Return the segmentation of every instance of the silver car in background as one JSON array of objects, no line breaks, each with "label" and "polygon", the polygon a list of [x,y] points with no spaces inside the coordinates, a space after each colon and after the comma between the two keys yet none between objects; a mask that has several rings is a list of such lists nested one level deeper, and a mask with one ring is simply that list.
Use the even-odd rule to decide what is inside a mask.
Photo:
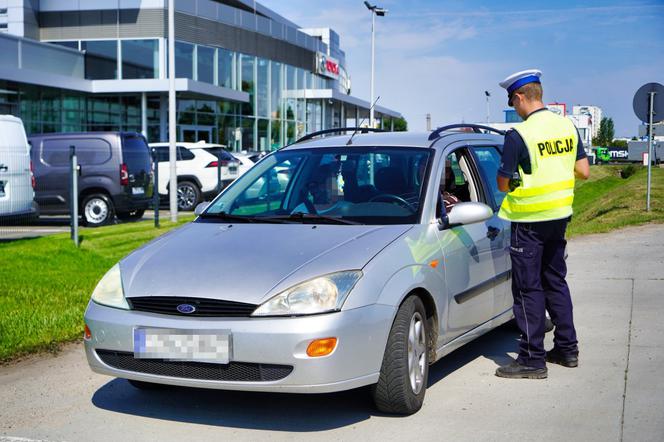
[{"label": "silver car in background", "polygon": [[370,385],[378,410],[405,415],[416,412],[423,403],[430,365],[448,353],[511,318],[509,225],[495,216],[503,195],[494,184],[504,137],[479,133],[440,129],[430,134],[370,132],[306,139],[266,156],[204,208],[197,208],[197,220],[168,233],[130,254],[110,270],[97,285],[85,314],[85,349],[93,371],[126,379],[140,389],[162,384],[233,390],[308,393],[332,392]]}]

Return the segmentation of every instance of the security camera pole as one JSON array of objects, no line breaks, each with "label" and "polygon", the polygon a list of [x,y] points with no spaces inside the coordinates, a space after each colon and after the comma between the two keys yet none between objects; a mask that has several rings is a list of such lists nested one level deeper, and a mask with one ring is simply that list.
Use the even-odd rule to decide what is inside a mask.
[{"label": "security camera pole", "polygon": [[[388,10],[381,8],[376,5],[371,5],[368,1],[364,1],[365,6],[371,11],[372,15],[371,40],[371,71],[370,102],[374,104],[374,83],[375,61],[375,16],[377,15],[382,17],[387,14]],[[375,128],[374,110],[371,106],[370,113],[370,127]]]},{"label": "security camera pole", "polygon": [[174,23],[174,0],[169,0],[168,5],[168,51],[169,55],[168,60],[169,96],[169,168],[170,172],[169,177],[169,208],[172,222],[177,222],[178,218],[177,192],[176,149],[176,104],[175,81],[175,46]]}]

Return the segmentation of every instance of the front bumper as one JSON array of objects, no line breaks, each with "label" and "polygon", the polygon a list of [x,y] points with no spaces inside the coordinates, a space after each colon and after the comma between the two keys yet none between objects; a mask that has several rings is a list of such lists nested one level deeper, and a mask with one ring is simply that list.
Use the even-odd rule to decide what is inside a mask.
[{"label": "front bumper", "polygon": [[[90,302],[85,315],[85,321],[91,331],[92,338],[84,343],[89,366],[95,372],[112,376],[142,381],[193,387],[233,390],[310,393],[320,393],[347,390],[377,382],[389,332],[395,312],[395,307],[383,305],[373,305],[346,311],[305,317],[267,318],[190,318],[115,309]],[[231,362],[293,366],[292,372],[282,379],[274,381],[253,381],[249,382],[209,380],[141,373],[115,368],[103,362],[96,350],[107,350],[133,353],[133,331],[134,327],[149,327],[194,330],[230,330],[232,337],[232,351]],[[306,348],[313,339],[337,336],[338,343],[333,353],[324,357],[312,358],[306,355]]]}]

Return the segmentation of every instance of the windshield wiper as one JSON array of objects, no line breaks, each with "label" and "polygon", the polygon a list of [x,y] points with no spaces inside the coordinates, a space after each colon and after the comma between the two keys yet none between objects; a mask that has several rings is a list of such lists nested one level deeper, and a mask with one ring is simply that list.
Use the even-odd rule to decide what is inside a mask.
[{"label": "windshield wiper", "polygon": [[329,223],[335,224],[354,225],[360,225],[361,223],[341,218],[317,214],[313,214],[301,212],[295,212],[289,215],[268,217],[271,219],[276,219],[298,221],[310,220],[313,221],[323,221]]},{"label": "windshield wiper", "polygon": [[236,221],[250,223],[259,223],[263,222],[270,223],[289,223],[288,218],[283,218],[268,216],[254,216],[236,215],[230,214],[224,211],[214,213],[205,213],[200,215],[201,218],[214,219],[221,219],[231,221]]}]

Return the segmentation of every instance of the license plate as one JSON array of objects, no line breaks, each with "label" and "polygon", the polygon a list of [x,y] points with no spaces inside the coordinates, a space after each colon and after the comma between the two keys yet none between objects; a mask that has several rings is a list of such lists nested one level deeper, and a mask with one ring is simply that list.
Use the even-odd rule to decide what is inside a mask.
[{"label": "license plate", "polygon": [[145,193],[145,189],[142,187],[133,187],[132,190],[132,194],[135,195],[142,195]]},{"label": "license plate", "polygon": [[229,168],[229,172],[234,173],[236,173],[238,169],[237,167],[231,166]]},{"label": "license plate", "polygon": [[171,329],[138,328],[134,330],[134,357],[140,359],[159,359],[227,364],[230,362],[231,342],[231,334],[229,330],[209,330],[211,331]]}]

